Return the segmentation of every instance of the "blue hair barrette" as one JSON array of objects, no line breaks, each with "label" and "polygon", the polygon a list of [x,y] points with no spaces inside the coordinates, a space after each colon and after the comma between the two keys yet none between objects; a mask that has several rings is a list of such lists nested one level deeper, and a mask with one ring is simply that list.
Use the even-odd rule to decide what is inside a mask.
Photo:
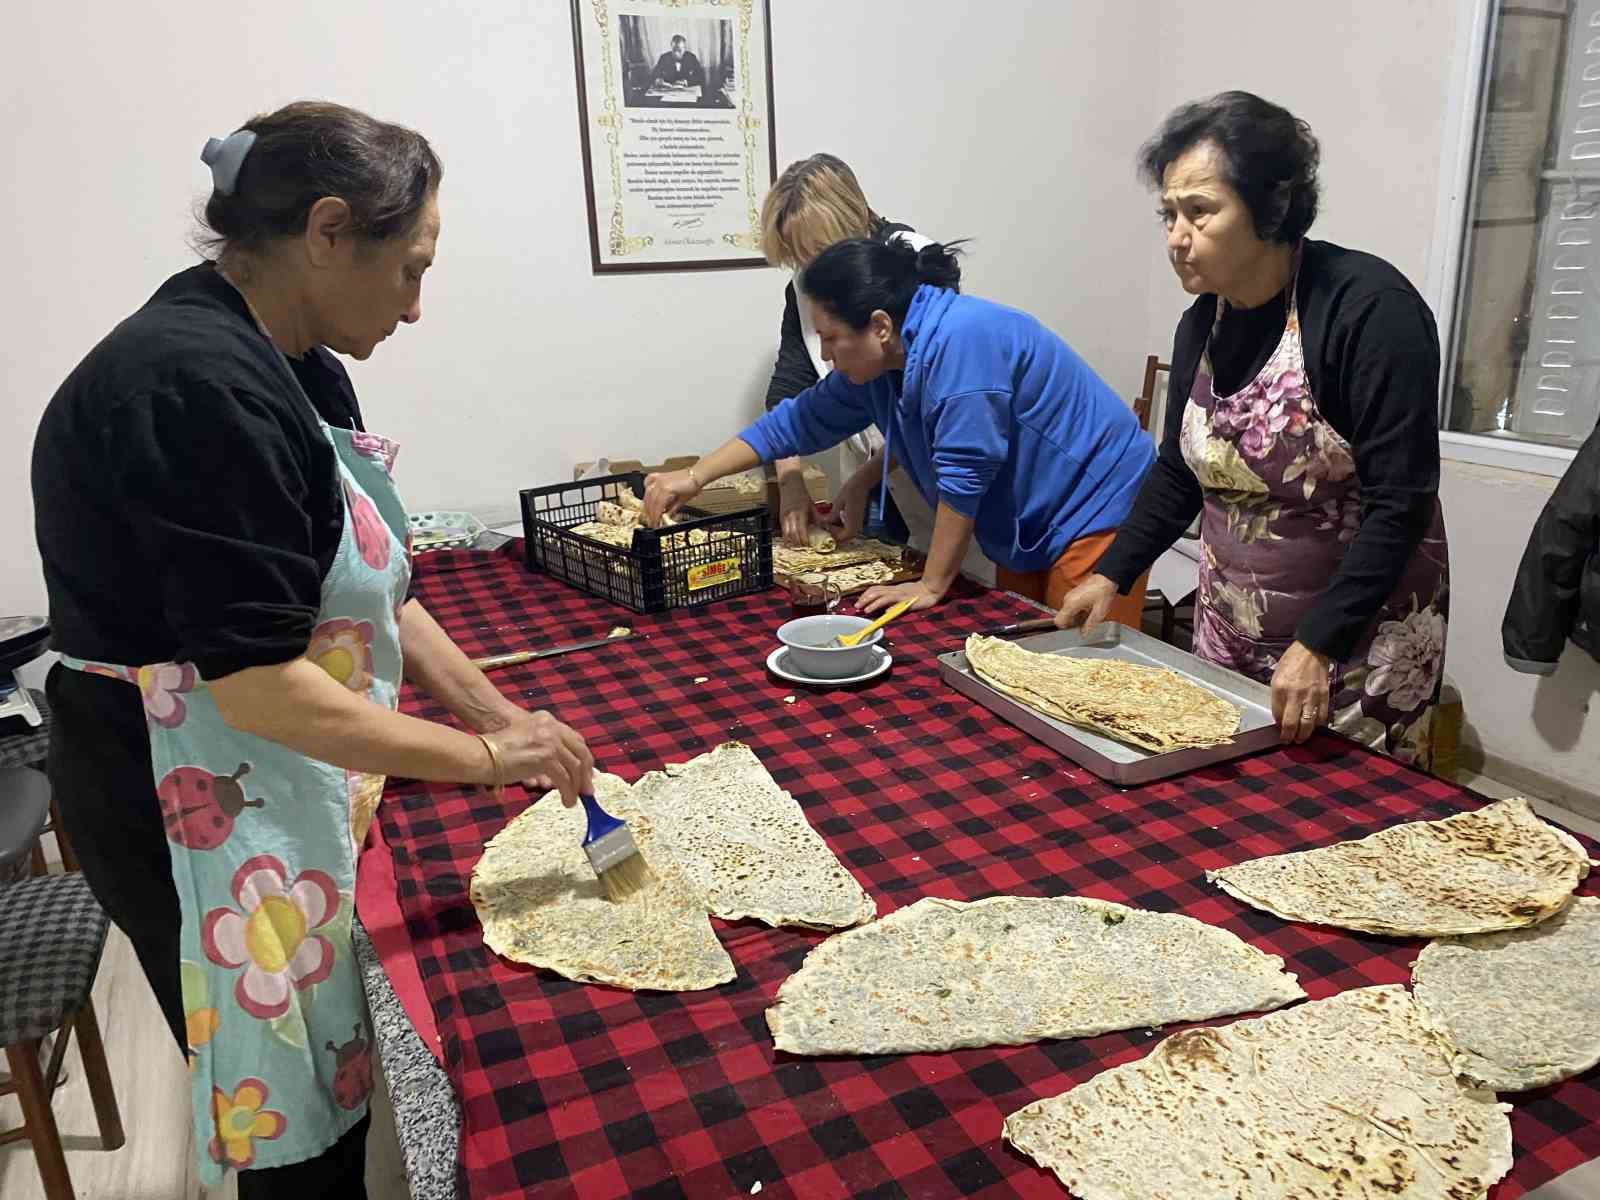
[{"label": "blue hair barrette", "polygon": [[257,135],[251,130],[238,130],[224,139],[209,138],[201,152],[201,160],[210,167],[215,190],[224,195],[232,195],[235,190],[240,169],[245,158],[256,141]]}]

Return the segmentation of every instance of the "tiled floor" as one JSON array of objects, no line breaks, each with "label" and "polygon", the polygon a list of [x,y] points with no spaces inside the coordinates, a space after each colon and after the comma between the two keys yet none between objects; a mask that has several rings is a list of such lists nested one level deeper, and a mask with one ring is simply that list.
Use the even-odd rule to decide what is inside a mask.
[{"label": "tiled floor", "polygon": [[[67,1057],[69,1080],[56,1097],[55,1113],[68,1147],[68,1163],[80,1200],[234,1200],[236,1190],[232,1179],[221,1192],[207,1194],[199,1187],[190,1164],[192,1149],[188,1121],[187,1076],[164,1021],[127,941],[113,928],[93,993],[127,1134],[127,1145],[113,1154],[99,1150],[97,1128],[75,1049]],[[409,1196],[392,1117],[380,1077],[369,1147],[367,1182],[372,1200],[405,1200]],[[7,1200],[44,1200],[31,1151],[24,1142],[0,1148],[0,1195]],[[1529,1194],[1526,1200],[1597,1200],[1600,1196],[1600,1164],[1597,1160]],[[1572,830],[1600,839],[1600,824],[1534,798],[1534,807],[1544,816]],[[1461,781],[1483,795],[1500,798],[1521,793],[1482,776]],[[14,1127],[21,1120],[14,1097],[0,1098],[0,1129]]]}]

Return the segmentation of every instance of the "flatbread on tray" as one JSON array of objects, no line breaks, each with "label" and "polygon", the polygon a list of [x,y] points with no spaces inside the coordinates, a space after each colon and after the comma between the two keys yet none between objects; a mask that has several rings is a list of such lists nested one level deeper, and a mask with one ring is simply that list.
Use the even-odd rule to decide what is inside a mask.
[{"label": "flatbread on tray", "polygon": [[521,813],[487,844],[468,888],[489,948],[507,959],[551,970],[569,979],[636,990],[690,991],[713,987],[735,978],[734,966],[712,927],[701,895],[671,854],[663,849],[650,818],[637,811],[624,780],[596,771],[596,796],[604,809],[625,820],[655,880],[624,902],[609,901],[581,846],[587,824],[581,807],[564,808],[557,793],[550,793]]},{"label": "flatbread on tray", "polygon": [[1443,936],[1486,932],[1536,925],[1560,910],[1591,867],[1586,854],[1576,839],[1537,818],[1526,799],[1514,798],[1439,820],[1397,824],[1365,838],[1316,849],[1269,856],[1208,872],[1207,878],[1236,898],[1283,918],[1393,936]]},{"label": "flatbread on tray", "polygon": [[782,984],[766,1017],[778,1049],[798,1054],[882,1054],[1019,1044],[1275,1008],[1305,997],[1281,959],[1251,947],[1229,932],[1181,915],[1155,913],[1086,897],[1039,898],[998,896],[971,902],[926,897],[872,924],[832,936],[810,952],[800,970]]},{"label": "flatbread on tray", "polygon": [[741,743],[728,742],[683,764],[668,764],[662,772],[649,772],[634,785],[633,797],[716,916],[729,920],[752,918],[775,925],[839,930],[874,918],[877,906],[809,823],[797,800],[778,786],[754,752]]},{"label": "flatbread on tray", "polygon": [[1490,1092],[1465,1087],[1451,1073],[1447,1049],[1420,1019],[1410,996],[1398,985],[1358,989],[1259,1018],[1173,1034],[1141,1060],[1109,1069],[1062,1095],[1030,1104],[1006,1118],[1003,1137],[1057,1176],[1077,1200],[1376,1200],[1481,1200],[1513,1164],[1509,1108]]},{"label": "flatbread on tray", "polygon": [[978,677],[997,690],[1053,718],[1100,733],[1155,753],[1212,746],[1228,742],[1239,729],[1239,709],[1209,690],[1166,669],[1106,659],[1089,659],[1030,651],[1004,639],[973,634],[965,645],[966,659]]},{"label": "flatbread on tray", "polygon": [[1546,1086],[1582,1073],[1600,1062],[1600,898],[1577,897],[1556,915],[1530,928],[1433,941],[1421,952],[1413,971],[1413,993],[1423,1019],[1444,1036],[1452,1049],[1454,1071],[1468,1083],[1502,1092],[1516,1092]]}]

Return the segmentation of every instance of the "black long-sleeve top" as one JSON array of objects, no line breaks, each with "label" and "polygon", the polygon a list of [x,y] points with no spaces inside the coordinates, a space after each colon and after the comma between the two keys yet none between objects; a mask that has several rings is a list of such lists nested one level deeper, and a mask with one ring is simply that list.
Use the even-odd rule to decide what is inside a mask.
[{"label": "black long-sleeve top", "polygon": [[[1425,301],[1398,270],[1382,259],[1325,242],[1306,241],[1296,292],[1309,385],[1320,413],[1351,446],[1361,489],[1360,530],[1317,604],[1303,617],[1295,637],[1310,649],[1339,660],[1349,656],[1394,586],[1432,520],[1439,484],[1437,393],[1441,355],[1434,318]],[[1217,296],[1201,296],[1181,318],[1175,338],[1163,444],[1133,509],[1097,569],[1125,591],[1189,526],[1204,504],[1200,485],[1181,455],[1179,434],[1184,410],[1216,315]],[[1238,391],[1260,372],[1282,337],[1288,315],[1285,296],[1254,309],[1228,309],[1209,346],[1219,394]]]},{"label": "black long-sleeve top", "polygon": [[292,384],[237,291],[207,263],[171,277],[143,307],[109,334],[66,379],[44,412],[33,447],[32,476],[37,540],[45,571],[54,648],[78,658],[130,665],[169,661],[193,662],[203,679],[214,679],[249,667],[289,661],[305,651],[320,607],[322,583],[339,546],[345,516],[336,455],[317,421],[360,430],[362,417],[350,380],[336,357],[319,347],[289,362],[311,406]]}]

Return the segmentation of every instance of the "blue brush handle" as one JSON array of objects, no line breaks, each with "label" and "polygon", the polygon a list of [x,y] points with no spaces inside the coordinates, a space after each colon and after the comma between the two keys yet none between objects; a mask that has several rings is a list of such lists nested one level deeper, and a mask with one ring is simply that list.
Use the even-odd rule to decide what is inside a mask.
[{"label": "blue brush handle", "polygon": [[588,820],[587,831],[582,844],[586,846],[617,829],[624,827],[624,822],[608,814],[601,808],[593,795],[580,794],[579,798],[584,806]]}]

